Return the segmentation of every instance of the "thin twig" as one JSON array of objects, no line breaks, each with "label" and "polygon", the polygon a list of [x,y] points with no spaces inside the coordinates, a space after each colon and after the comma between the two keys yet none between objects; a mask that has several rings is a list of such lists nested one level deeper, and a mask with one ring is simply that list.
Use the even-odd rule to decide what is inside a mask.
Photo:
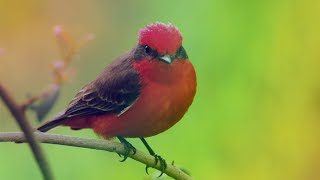
[{"label": "thin twig", "polygon": [[25,110],[35,102],[40,99],[40,96],[32,96],[28,98],[25,102],[21,103],[20,107],[22,111],[27,111]]},{"label": "thin twig", "polygon": [[13,117],[14,117],[20,128],[24,133],[27,141],[33,153],[34,157],[36,160],[45,180],[53,180],[53,177],[49,167],[49,165],[45,156],[41,148],[39,143],[36,140],[33,134],[33,131],[31,126],[28,122],[26,118],[25,113],[23,110],[10,95],[8,91],[4,88],[3,84],[0,81],[0,97],[11,113]]},{"label": "thin twig", "polygon": [[[88,138],[82,138],[69,136],[52,134],[37,132],[33,133],[39,141],[43,143],[52,144],[71,146],[85,148],[100,150],[103,150],[120,154],[124,154],[125,150],[123,145],[121,143],[105,140],[96,139]],[[153,156],[149,155],[137,150],[136,154],[132,155],[129,155],[129,157],[135,160],[145,164],[156,169],[161,170],[160,163],[155,166],[155,160]],[[178,168],[172,165],[173,164],[169,164],[164,172],[169,176],[175,179],[180,180],[192,180],[193,178],[188,175]],[[17,132],[0,132],[0,142],[25,142],[25,137],[24,139],[23,133]]]}]

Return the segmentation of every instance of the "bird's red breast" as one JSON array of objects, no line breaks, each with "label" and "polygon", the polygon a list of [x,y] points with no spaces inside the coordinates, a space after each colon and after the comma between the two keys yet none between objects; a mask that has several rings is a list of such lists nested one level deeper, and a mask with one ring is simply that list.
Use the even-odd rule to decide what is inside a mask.
[{"label": "bird's red breast", "polygon": [[187,60],[183,61],[176,61],[169,67],[160,62],[156,62],[142,61],[133,65],[140,75],[142,83],[141,95],[129,110],[119,116],[115,115],[107,115],[98,117],[94,119],[92,126],[96,133],[106,137],[122,136],[125,137],[146,137],[155,135],[164,131],[171,127],[180,120],[188,109],[192,102],[196,91],[196,78],[194,69],[190,61]]}]

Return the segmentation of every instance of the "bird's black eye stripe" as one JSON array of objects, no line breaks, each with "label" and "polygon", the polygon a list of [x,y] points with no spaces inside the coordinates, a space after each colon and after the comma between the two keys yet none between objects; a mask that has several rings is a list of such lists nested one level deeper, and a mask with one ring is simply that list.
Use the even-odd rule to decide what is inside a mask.
[{"label": "bird's black eye stripe", "polygon": [[135,49],[134,54],[134,56],[136,60],[140,60],[144,59],[148,57],[151,57],[153,59],[158,58],[158,52],[157,54],[156,50],[152,49],[150,46],[146,45],[140,45]]},{"label": "bird's black eye stripe", "polygon": [[147,45],[143,45],[142,47],[143,47],[145,54],[150,56],[154,58],[156,58],[158,55],[158,53],[153,49],[151,47]]},{"label": "bird's black eye stripe", "polygon": [[145,45],[144,48],[146,54],[150,55],[152,53],[152,49],[147,45]]}]

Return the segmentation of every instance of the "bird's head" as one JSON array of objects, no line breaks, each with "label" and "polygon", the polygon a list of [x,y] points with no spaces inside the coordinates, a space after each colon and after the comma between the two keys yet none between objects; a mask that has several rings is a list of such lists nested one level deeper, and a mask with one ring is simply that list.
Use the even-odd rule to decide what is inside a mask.
[{"label": "bird's head", "polygon": [[171,23],[167,24],[157,22],[147,26],[139,31],[139,39],[138,46],[137,50],[142,58],[147,59],[157,60],[163,63],[171,64],[177,59],[181,60],[188,59],[188,57],[182,45],[182,38],[181,34],[177,28],[173,25]]}]

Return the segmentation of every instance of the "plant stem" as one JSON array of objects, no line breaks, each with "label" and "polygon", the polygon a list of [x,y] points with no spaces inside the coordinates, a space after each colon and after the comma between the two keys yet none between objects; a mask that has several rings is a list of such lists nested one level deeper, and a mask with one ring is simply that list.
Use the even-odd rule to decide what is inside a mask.
[{"label": "plant stem", "polygon": [[[118,153],[119,154],[124,154],[125,150],[123,144],[116,142],[105,140],[86,138],[75,137],[69,136],[52,134],[37,132],[33,133],[41,143],[54,144],[77,147],[101,150]],[[156,169],[160,170],[161,168],[159,162],[156,166],[154,157],[141,151],[137,150],[135,155],[129,155],[129,157],[144,164]],[[179,180],[192,180],[193,178],[188,175],[177,167],[169,163],[164,173],[173,178]],[[0,132],[0,142],[24,142],[26,141],[24,137],[23,133],[17,132]]]},{"label": "plant stem", "polygon": [[50,170],[50,168],[46,158],[40,146],[40,145],[35,138],[31,125],[29,123],[26,118],[25,113],[21,106],[18,105],[15,100],[11,97],[9,93],[4,87],[0,81],[0,97],[9,110],[21,129],[25,135],[26,140],[28,143],[36,160],[41,171],[44,179],[47,180],[52,180],[54,179]]}]

